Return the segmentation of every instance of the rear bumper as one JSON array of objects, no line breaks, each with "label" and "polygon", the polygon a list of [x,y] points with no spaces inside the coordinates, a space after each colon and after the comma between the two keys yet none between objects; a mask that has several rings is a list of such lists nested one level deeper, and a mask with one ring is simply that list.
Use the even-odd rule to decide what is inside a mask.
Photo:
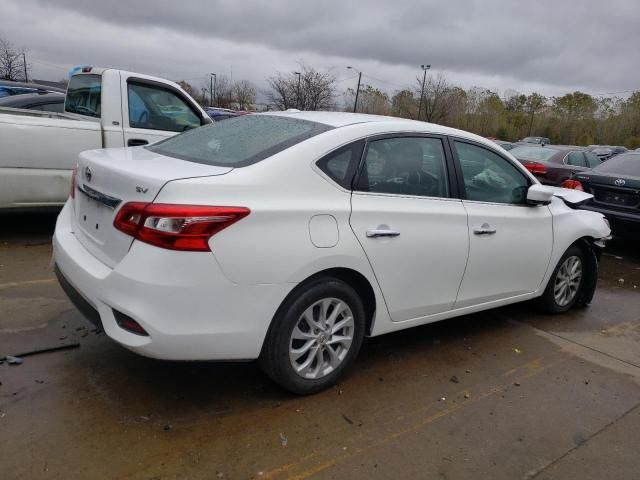
[{"label": "rear bumper", "polygon": [[[139,242],[134,242],[129,252],[119,264],[113,269],[100,262],[79,241],[73,231],[71,206],[67,203],[58,218],[53,242],[56,267],[61,286],[72,301],[87,318],[101,325],[107,335],[127,348],[149,357],[172,360],[238,360],[258,358],[270,321],[293,284],[241,285],[232,283],[224,276],[213,254],[206,252],[178,252],[161,249]],[[118,326],[114,314],[114,309],[136,320],[148,332],[149,336],[136,335]]]},{"label": "rear bumper", "polygon": [[605,208],[592,204],[587,204],[580,207],[582,209],[591,211],[603,214],[611,224],[612,232],[617,235],[633,234],[634,235],[640,234],[640,213],[633,214]]}]

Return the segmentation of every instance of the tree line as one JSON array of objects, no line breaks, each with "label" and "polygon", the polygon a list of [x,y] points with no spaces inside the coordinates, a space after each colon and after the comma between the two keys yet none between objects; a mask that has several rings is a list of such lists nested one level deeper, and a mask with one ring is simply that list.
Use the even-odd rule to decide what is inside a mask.
[{"label": "tree line", "polygon": [[[413,86],[390,92],[368,84],[365,77],[359,91],[356,112],[386,115],[427,121],[465,130],[484,136],[514,141],[530,135],[549,137],[553,143],[582,145],[595,144],[623,145],[629,148],[640,148],[640,90],[633,92],[628,98],[595,96],[578,91],[559,96],[547,97],[539,93],[523,94],[509,89],[502,95],[491,89],[476,87],[466,89],[454,84],[443,74],[430,74],[424,78],[416,77]],[[198,88],[183,80],[178,83],[202,105],[245,110],[282,110],[290,108],[305,110],[353,110],[356,94],[355,88],[348,88],[343,94],[341,103],[337,77],[330,71],[320,71],[301,62],[296,72],[277,72],[266,79],[267,88],[263,93],[267,105],[256,106],[258,87],[244,79],[234,81],[223,75],[217,75],[214,91],[207,76]],[[0,36],[0,80],[24,81],[31,65],[25,64],[25,49],[16,46],[4,37]]]}]

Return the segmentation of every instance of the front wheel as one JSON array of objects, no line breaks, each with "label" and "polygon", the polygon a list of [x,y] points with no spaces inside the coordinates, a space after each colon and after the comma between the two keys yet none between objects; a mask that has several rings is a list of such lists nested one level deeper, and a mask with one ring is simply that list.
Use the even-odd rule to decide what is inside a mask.
[{"label": "front wheel", "polygon": [[353,288],[344,282],[334,278],[319,278],[295,290],[282,305],[275,317],[266,339],[260,362],[266,373],[277,383],[290,392],[297,394],[311,394],[330,387],[338,381],[356,358],[364,337],[365,321],[364,307],[360,298]]},{"label": "front wheel", "polygon": [[585,261],[584,252],[578,246],[572,246],[567,250],[558,263],[549,281],[544,293],[539,300],[539,304],[544,311],[548,313],[555,314],[564,312],[573,307],[577,300],[584,280],[585,268]]}]

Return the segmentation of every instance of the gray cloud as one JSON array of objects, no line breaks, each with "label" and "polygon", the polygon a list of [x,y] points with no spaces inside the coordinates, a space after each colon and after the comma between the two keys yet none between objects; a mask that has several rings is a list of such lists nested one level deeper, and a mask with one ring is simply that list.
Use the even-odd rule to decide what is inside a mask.
[{"label": "gray cloud", "polygon": [[[419,64],[426,62],[466,86],[477,85],[497,89],[540,90],[549,95],[572,89],[606,92],[638,88],[636,68],[640,61],[640,29],[636,28],[640,7],[635,0],[594,1],[542,0],[535,2],[496,0],[445,2],[438,0],[370,0],[358,2],[327,0],[320,2],[277,0],[262,2],[195,0],[187,2],[141,0],[125,4],[98,0],[5,0],[2,23],[8,25],[6,35],[29,48],[42,63],[33,66],[46,71],[44,62],[72,64],[87,61],[168,75],[174,78],[187,78],[232,65],[236,74],[263,85],[264,76],[279,70],[293,69],[299,59],[319,67],[334,67],[343,78],[349,75],[343,68],[351,63],[363,70],[369,83],[387,81],[378,85],[393,91],[395,85],[413,84]],[[26,19],[30,28],[23,28]]]}]

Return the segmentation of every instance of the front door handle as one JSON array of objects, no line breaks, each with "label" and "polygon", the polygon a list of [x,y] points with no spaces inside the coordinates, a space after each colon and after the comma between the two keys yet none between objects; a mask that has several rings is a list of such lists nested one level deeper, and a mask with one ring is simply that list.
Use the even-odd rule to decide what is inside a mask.
[{"label": "front door handle", "polygon": [[376,229],[366,230],[366,238],[385,237],[396,237],[400,235],[399,231],[388,229],[390,228],[380,228]]},{"label": "front door handle", "polygon": [[483,223],[481,227],[479,228],[474,229],[474,234],[477,235],[492,235],[496,233],[496,229],[491,227],[488,223]]},{"label": "front door handle", "polygon": [[138,146],[147,145],[149,142],[147,140],[143,139],[138,139],[132,138],[128,140],[127,145],[127,146],[131,147]]}]

